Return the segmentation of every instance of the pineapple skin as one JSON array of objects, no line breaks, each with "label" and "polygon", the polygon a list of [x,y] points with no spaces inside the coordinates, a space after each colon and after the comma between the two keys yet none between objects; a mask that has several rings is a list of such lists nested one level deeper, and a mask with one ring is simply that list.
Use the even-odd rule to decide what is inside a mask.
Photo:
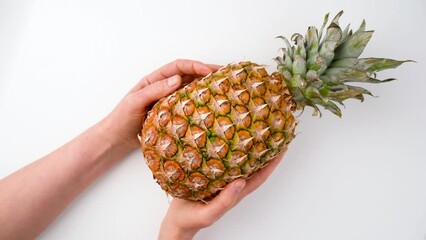
[{"label": "pineapple skin", "polygon": [[141,147],[147,164],[160,187],[173,197],[197,201],[207,201],[214,197],[229,183],[238,178],[246,179],[276,156],[285,147],[289,144],[294,137],[294,133],[297,122],[292,113],[296,107],[282,74],[276,72],[269,75],[263,66],[250,62],[242,62],[228,65],[205,77],[189,84],[170,95],[159,100],[148,113],[141,132]]}]

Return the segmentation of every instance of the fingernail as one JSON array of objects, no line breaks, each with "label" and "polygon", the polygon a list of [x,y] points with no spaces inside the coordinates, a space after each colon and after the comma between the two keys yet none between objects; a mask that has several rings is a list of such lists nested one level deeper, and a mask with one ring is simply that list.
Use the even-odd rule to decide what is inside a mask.
[{"label": "fingernail", "polygon": [[176,76],[173,76],[167,79],[167,85],[170,87],[172,87],[178,84],[179,82],[179,78],[176,74]]},{"label": "fingernail", "polygon": [[234,191],[237,193],[241,192],[244,188],[246,184],[246,181],[237,181],[234,185]]}]

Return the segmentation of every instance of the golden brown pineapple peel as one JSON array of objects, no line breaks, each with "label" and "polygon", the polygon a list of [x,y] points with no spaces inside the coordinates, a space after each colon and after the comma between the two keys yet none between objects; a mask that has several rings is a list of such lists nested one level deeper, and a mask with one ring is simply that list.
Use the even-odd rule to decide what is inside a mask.
[{"label": "golden brown pineapple peel", "polygon": [[164,190],[174,197],[192,200],[206,200],[216,195],[228,183],[237,178],[247,178],[275,156],[293,139],[296,121],[290,110],[295,110],[291,97],[281,74],[269,75],[263,67],[250,62],[243,62],[238,64],[231,64],[199,80],[193,82],[169,96],[162,99],[153,106],[144,124],[141,136],[142,148],[146,161],[153,173],[154,177]]}]

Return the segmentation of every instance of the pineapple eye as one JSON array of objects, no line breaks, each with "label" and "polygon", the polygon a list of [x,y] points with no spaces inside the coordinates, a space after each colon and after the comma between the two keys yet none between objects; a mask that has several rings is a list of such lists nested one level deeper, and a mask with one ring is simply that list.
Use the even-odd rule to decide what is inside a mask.
[{"label": "pineapple eye", "polygon": [[225,77],[220,79],[214,80],[211,83],[211,87],[213,91],[214,92],[222,94],[226,94],[229,90],[230,86],[230,83],[226,76]]},{"label": "pineapple eye", "polygon": [[211,159],[207,161],[206,165],[207,165],[205,169],[203,169],[203,171],[206,175],[207,177],[211,179],[215,179],[219,177],[224,173],[225,169],[225,167],[222,162],[218,159]]},{"label": "pineapple eye", "polygon": [[167,96],[166,100],[169,105],[169,106],[173,106],[179,99],[179,97],[177,93],[176,92],[174,93],[168,97]]},{"label": "pineapple eye", "polygon": [[252,68],[250,74],[251,76],[255,76],[259,78],[263,78],[269,76],[264,66],[255,66],[253,67]]},{"label": "pineapple eye", "polygon": [[275,132],[272,136],[272,141],[270,141],[271,146],[275,149],[280,149],[280,148],[284,143],[286,139],[285,134],[281,132]]},{"label": "pineapple eye", "polygon": [[186,98],[181,99],[183,106],[183,111],[186,116],[188,116],[192,115],[195,109],[195,105],[193,101],[185,97]]},{"label": "pineapple eye", "polygon": [[235,127],[232,125],[234,125],[232,122],[228,117],[221,116],[216,119],[216,120],[213,127],[213,132],[217,135],[221,137],[225,138],[229,140],[233,138],[235,131]]},{"label": "pineapple eye", "polygon": [[192,115],[195,109],[195,104],[192,100],[187,97],[183,97],[174,105],[174,109],[177,114],[183,116],[188,116]]},{"label": "pineapple eye", "polygon": [[284,127],[286,120],[285,122],[285,118],[282,112],[280,111],[273,111],[269,118],[269,124],[273,129],[278,130],[282,130]]},{"label": "pineapple eye", "polygon": [[182,156],[178,158],[178,160],[186,171],[190,171],[195,170],[201,166],[202,160],[202,155],[199,153],[193,148],[188,146],[187,148],[186,146],[182,152]]},{"label": "pineapple eye", "polygon": [[251,159],[245,163],[243,167],[242,167],[244,174],[251,174],[262,165],[261,164],[257,159],[251,158],[253,159]]},{"label": "pineapple eye", "polygon": [[169,188],[167,184],[167,180],[165,178],[162,174],[163,173],[154,172],[153,175],[153,177],[156,181],[161,187],[163,190],[168,191],[169,189]]},{"label": "pineapple eye", "polygon": [[156,115],[154,111],[155,111],[155,108],[151,109],[153,110],[148,111],[145,121],[146,122],[152,122]]},{"label": "pineapple eye", "polygon": [[205,189],[207,190],[199,191],[195,192],[193,198],[197,200],[199,200],[205,203],[207,203],[206,199],[207,200],[211,198],[213,193],[211,192],[214,190],[209,189]]},{"label": "pineapple eye", "polygon": [[267,118],[269,114],[269,108],[268,106],[262,98],[258,97],[252,99],[252,102],[250,102],[251,107],[249,108],[253,109],[255,119],[260,119],[262,120]]},{"label": "pineapple eye", "polygon": [[272,109],[270,110],[281,110],[282,96],[281,94],[270,91],[269,92],[269,97],[265,100],[267,101],[269,106],[271,106]]},{"label": "pineapple eye", "polygon": [[245,82],[246,78],[247,78],[247,74],[244,68],[240,68],[238,69],[233,69],[229,72],[228,76],[232,83],[235,84],[241,84],[241,83]]},{"label": "pineapple eye", "polygon": [[186,184],[191,190],[196,191],[204,190],[207,186],[209,182],[209,180],[203,174],[196,172],[194,173],[193,173],[188,177],[189,183]]},{"label": "pineapple eye", "polygon": [[163,165],[163,170],[166,176],[170,181],[175,182],[179,182],[184,180],[185,176],[185,175],[182,169],[179,165],[179,164],[173,161],[166,161]]},{"label": "pineapple eye", "polygon": [[195,125],[191,125],[193,126],[190,126],[190,129],[185,137],[185,141],[189,143],[191,146],[201,148],[205,146],[206,144],[207,139],[206,132],[201,128]]},{"label": "pineapple eye", "polygon": [[224,115],[228,114],[231,110],[231,105],[227,97],[223,95],[219,95],[219,94],[213,98],[210,104],[210,108],[213,109],[217,116],[218,115]]},{"label": "pineapple eye", "polygon": [[[262,142],[259,142],[255,144],[253,148],[252,154],[254,157],[252,159],[257,161],[257,159],[261,159],[264,154],[270,150],[270,149],[267,148],[266,144]],[[258,164],[254,164],[259,166],[261,166]]]},{"label": "pineapple eye", "polygon": [[213,137],[207,145],[207,155],[212,158],[225,158],[226,154],[227,155],[229,148],[229,147],[225,142],[225,141],[218,137]]},{"label": "pineapple eye", "polygon": [[237,178],[238,178],[242,176],[241,171],[242,170],[238,167],[234,167],[236,168],[232,168],[227,171],[226,176],[224,176],[224,180],[227,182],[230,182]]},{"label": "pineapple eye", "polygon": [[151,171],[155,172],[158,171],[160,164],[160,158],[156,153],[155,151],[151,150],[147,151],[144,154],[145,159],[148,166],[151,170]]},{"label": "pineapple eye", "polygon": [[212,183],[210,190],[212,194],[214,194],[219,191],[224,189],[225,185],[226,187],[226,182],[223,180],[217,180],[213,182]]},{"label": "pineapple eye", "polygon": [[235,144],[236,149],[243,151],[249,151],[253,144],[253,137],[251,136],[249,131],[245,130],[240,130],[237,132],[237,136],[234,146]]},{"label": "pineapple eye", "polygon": [[255,139],[261,141],[263,141],[270,137],[270,132],[269,128],[270,128],[266,122],[262,121],[257,121],[253,124],[253,128],[252,133]]},{"label": "pineapple eye", "polygon": [[155,127],[155,126],[150,125],[152,126],[147,127],[145,131],[143,131],[142,138],[142,143],[149,147],[153,147],[156,143],[158,138],[158,133]]},{"label": "pineapple eye", "polygon": [[205,130],[207,130],[213,126],[214,120],[214,115],[210,109],[206,106],[202,106],[195,110],[195,111],[192,117],[192,121],[196,124],[201,127]]},{"label": "pineapple eye", "polygon": [[160,152],[164,156],[169,158],[176,154],[177,150],[178,150],[177,146],[174,141],[172,137],[168,135],[163,135],[157,145],[157,147]]},{"label": "pineapple eye", "polygon": [[188,128],[188,124],[187,121],[182,117],[177,115],[173,117],[172,122],[170,128],[168,128],[170,132],[169,133],[173,136],[180,138],[184,137],[186,133]]},{"label": "pineapple eye", "polygon": [[235,105],[233,109],[232,114],[231,114],[235,124],[237,128],[248,128],[251,124],[252,121],[249,110],[245,106],[241,105]]},{"label": "pineapple eye", "polygon": [[244,105],[246,105],[249,103],[250,99],[250,95],[245,87],[241,85],[233,85],[231,95],[232,99],[236,102],[240,102]]},{"label": "pineapple eye", "polygon": [[163,127],[167,125],[171,119],[171,113],[170,109],[166,108],[164,108],[160,110],[158,114],[158,121],[159,125]]},{"label": "pineapple eye", "polygon": [[187,198],[191,195],[189,189],[186,187],[180,184],[174,184],[170,186],[170,193],[173,197],[180,198]]},{"label": "pineapple eye", "polygon": [[229,158],[227,160],[226,158],[226,163],[231,167],[242,166],[247,159],[247,155],[244,152],[237,150],[233,151],[232,151]]},{"label": "pineapple eye", "polygon": [[254,78],[250,78],[245,84],[248,90],[249,88],[250,94],[253,96],[261,96],[265,95],[267,88],[265,83],[262,79]]},{"label": "pineapple eye", "polygon": [[191,98],[195,99],[199,104],[205,104],[210,100],[211,96],[211,91],[206,87],[207,88],[195,89],[196,90],[192,93],[189,94],[193,97]]}]

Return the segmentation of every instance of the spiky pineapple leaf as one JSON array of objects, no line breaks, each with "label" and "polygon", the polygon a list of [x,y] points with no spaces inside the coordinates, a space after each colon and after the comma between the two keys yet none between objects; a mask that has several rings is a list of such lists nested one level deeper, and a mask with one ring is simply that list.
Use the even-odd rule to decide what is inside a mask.
[{"label": "spiky pineapple leaf", "polygon": [[319,41],[318,32],[316,28],[314,27],[309,27],[305,38],[306,40],[307,58],[309,59],[317,53],[318,53],[319,45]]},{"label": "spiky pineapple leaf", "polygon": [[412,60],[408,60],[400,61],[391,59],[381,58],[360,58],[362,59],[354,58],[343,58],[345,59],[340,59],[335,61],[331,63],[330,67],[333,68],[337,67],[346,68],[350,68],[355,70],[364,71],[371,73],[372,73],[384,70],[389,69],[395,68],[406,62],[413,62]]},{"label": "spiky pineapple leaf", "polygon": [[[284,40],[287,48],[283,48],[283,57],[276,59],[279,71],[283,76],[297,104],[297,109],[304,109],[305,106],[310,106],[314,108],[314,113],[320,113],[317,106],[321,106],[341,117],[341,112],[335,103],[343,104],[344,100],[351,98],[363,101],[365,95],[372,95],[372,93],[366,89],[359,87],[347,85],[347,83],[353,82],[368,83],[382,83],[394,80],[394,78],[385,79],[383,80],[377,79],[375,73],[386,69],[395,68],[406,62],[413,62],[410,60],[403,61],[383,58],[359,58],[372,36],[374,31],[366,31],[366,22],[363,20],[359,28],[354,32],[351,30],[349,25],[342,31],[339,25],[339,20],[344,11],[340,11],[327,27],[329,14],[325,15],[323,24],[319,31],[314,27],[309,27],[304,38],[299,33],[293,34],[291,39],[296,43],[292,47],[290,43],[284,36],[277,37]],[[326,27],[326,31],[323,37],[323,32]]]},{"label": "spiky pineapple leaf", "polygon": [[321,76],[321,80],[322,80],[326,83],[334,83],[355,82],[378,83],[386,82],[394,80],[396,80],[392,78],[381,80],[373,78],[369,73],[361,70],[351,69],[353,68],[338,67],[334,67],[336,68],[331,68],[327,69],[325,75]]},{"label": "spiky pineapple leaf", "polygon": [[351,98],[356,99],[363,101],[364,99],[363,95],[365,94],[368,95],[373,96],[373,94],[369,91],[361,87],[346,85],[344,85],[340,88],[333,88],[335,89],[329,91],[328,96],[331,99],[338,102],[343,102],[343,101]]},{"label": "spiky pineapple leaf", "polygon": [[[325,38],[323,42],[320,47],[319,54],[323,57],[324,57],[327,66],[332,62],[335,56],[335,54],[334,50],[338,47],[338,43],[342,36],[342,31],[338,25],[333,22],[332,22],[328,28],[327,31]],[[319,72],[320,75],[323,72]]]},{"label": "spiky pineapple leaf", "polygon": [[359,57],[364,50],[367,44],[371,38],[374,32],[375,31],[365,31],[361,32],[356,32],[337,48],[335,52],[335,58],[336,60],[344,58],[355,58]]}]

